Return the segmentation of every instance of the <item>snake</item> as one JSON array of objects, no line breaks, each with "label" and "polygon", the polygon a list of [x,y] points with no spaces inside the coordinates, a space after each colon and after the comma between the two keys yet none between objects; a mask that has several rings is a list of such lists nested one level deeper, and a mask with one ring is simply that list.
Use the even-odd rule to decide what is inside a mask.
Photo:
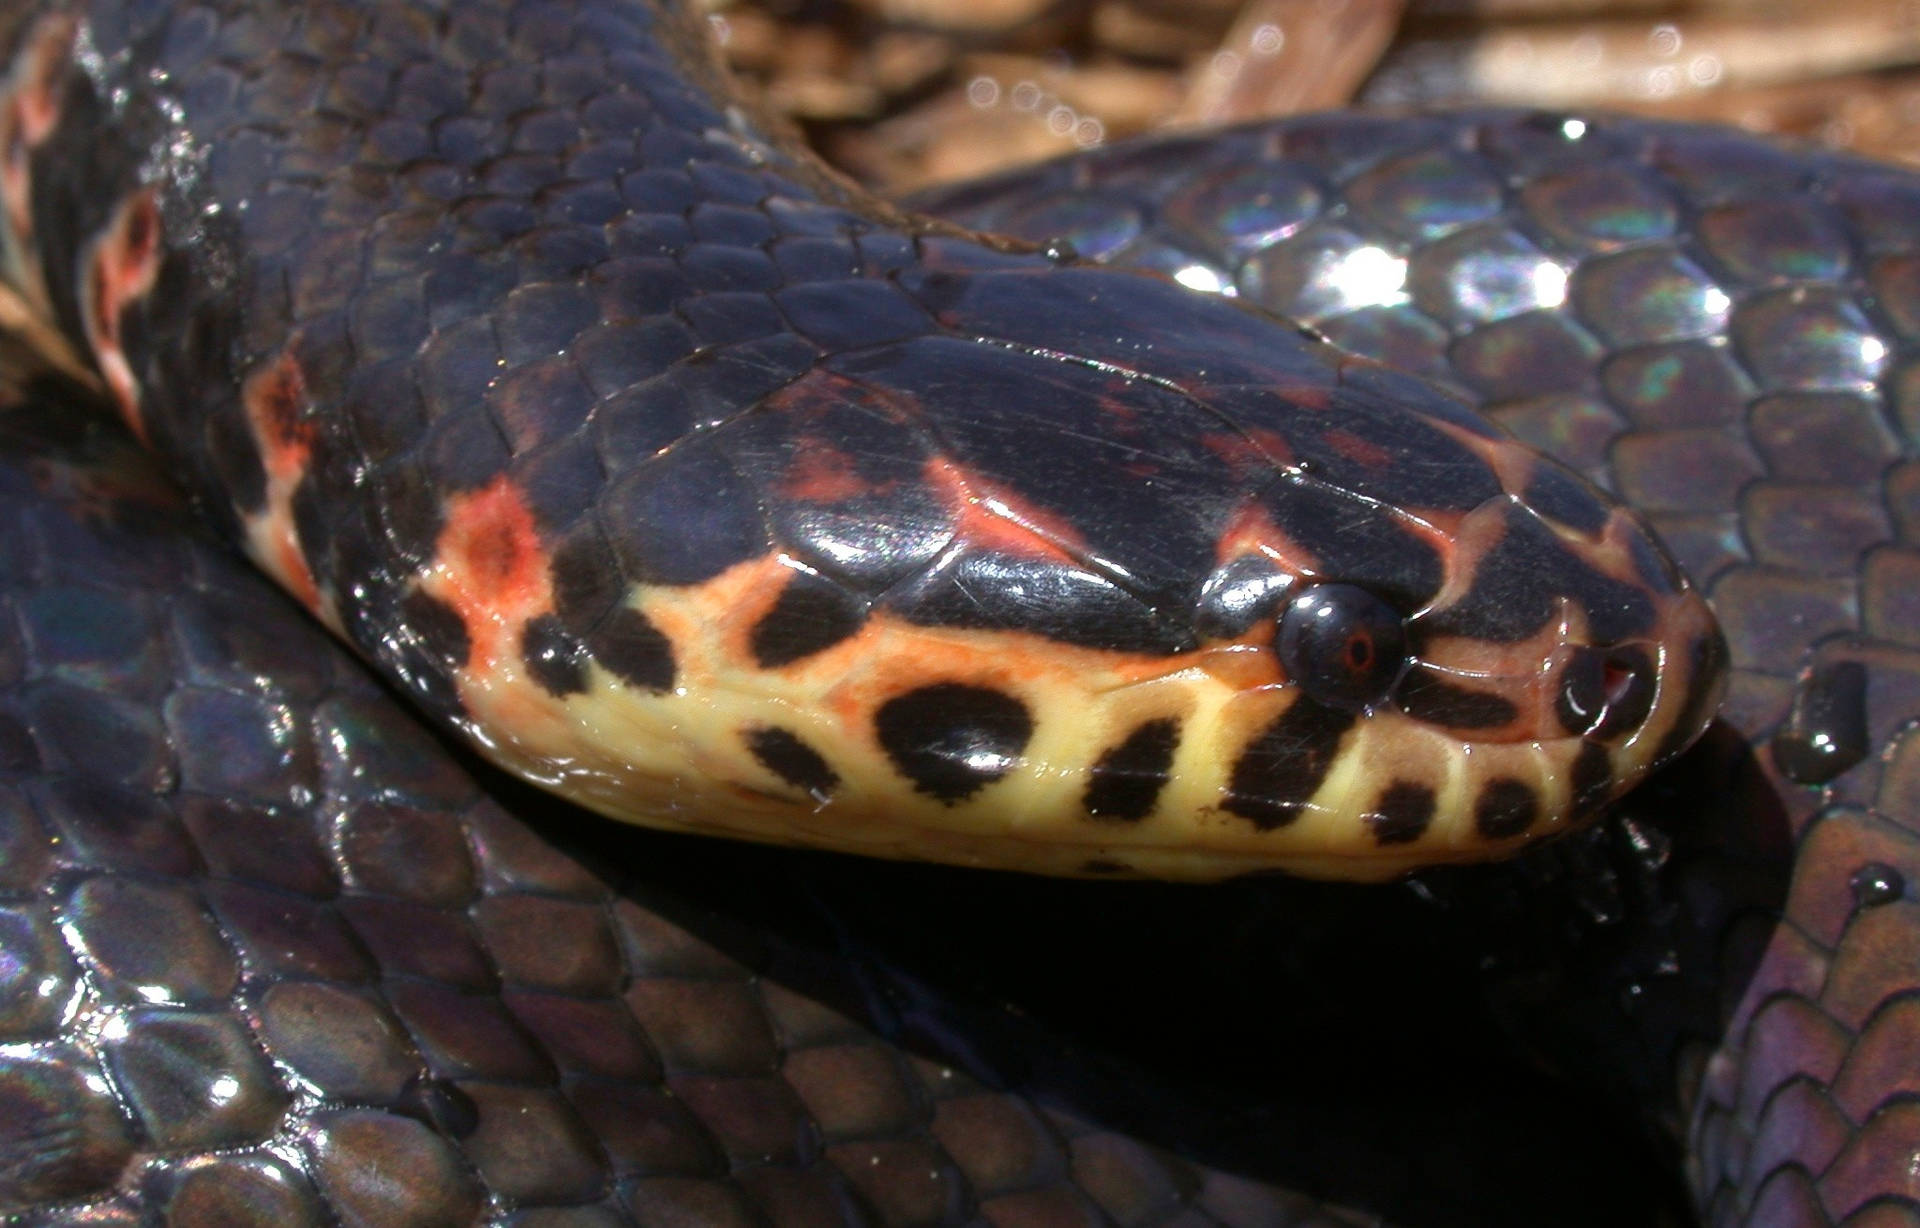
[{"label": "snake", "polygon": [[[1362,881],[1519,850],[1588,820],[1658,767],[1739,760],[1764,784],[1717,800],[1794,851],[1781,917],[1714,927],[1722,1044],[1679,1044],[1690,1180],[1709,1222],[1899,1222],[1914,1211],[1904,831],[1912,484],[1901,376],[1916,185],[1905,173],[1700,130],[1568,116],[1330,117],[1082,160],[969,220],[1073,244],[992,240],[874,202],[767,133],[674,15],[640,4],[483,5],[45,4],[12,15],[0,192],[25,417],[52,418],[45,380],[78,383],[160,456],[195,508],[461,745],[439,746],[312,632],[214,610],[232,572],[180,539],[177,511],[138,462],[66,463],[100,441],[42,445],[8,479],[27,537],[17,581],[21,791],[17,1043],[6,1049],[0,1204],[27,1223],[68,1214],[191,1222],[609,1222],[1052,1222],[1061,1216],[1285,1223],[1341,1213],[1063,1112],[1017,1078],[919,1066],[899,1027],[950,1012],[888,953],[852,962],[891,991],[868,1030],[690,931],[656,878],[595,871],[515,815],[546,812],[461,748],[597,811],[657,827],[994,869],[1206,880],[1264,868]],[[1719,902],[1678,887],[1661,924],[1702,926]],[[1666,870],[1650,829],[1618,821],[1650,874]],[[1079,254],[1134,257],[1164,278],[1089,267]],[[994,1023],[1046,1048],[1013,1010]],[[826,906],[844,940],[858,905]]]}]

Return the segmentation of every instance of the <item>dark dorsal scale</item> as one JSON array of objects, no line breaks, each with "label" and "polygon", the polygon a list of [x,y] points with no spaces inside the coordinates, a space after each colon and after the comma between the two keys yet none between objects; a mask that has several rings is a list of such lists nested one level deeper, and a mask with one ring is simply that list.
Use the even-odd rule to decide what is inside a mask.
[{"label": "dark dorsal scale", "polygon": [[875,714],[875,733],[886,754],[917,790],[949,804],[962,801],[1015,769],[1033,731],[1033,718],[1025,704],[1005,691],[950,682],[925,686],[888,700]]}]

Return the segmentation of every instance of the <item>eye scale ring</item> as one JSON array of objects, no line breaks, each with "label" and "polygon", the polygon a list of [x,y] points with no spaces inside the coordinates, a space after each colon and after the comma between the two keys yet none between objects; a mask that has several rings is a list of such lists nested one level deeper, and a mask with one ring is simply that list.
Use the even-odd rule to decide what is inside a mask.
[{"label": "eye scale ring", "polygon": [[1283,669],[1305,694],[1326,706],[1357,713],[1387,697],[1407,667],[1407,634],[1400,615],[1388,603],[1363,587],[1341,583],[1322,583],[1307,588],[1293,598],[1281,615],[1274,644]]}]

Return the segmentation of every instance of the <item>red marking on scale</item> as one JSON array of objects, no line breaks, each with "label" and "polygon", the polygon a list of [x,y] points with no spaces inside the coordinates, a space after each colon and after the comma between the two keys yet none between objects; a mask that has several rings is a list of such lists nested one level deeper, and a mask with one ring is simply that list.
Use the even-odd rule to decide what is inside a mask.
[{"label": "red marking on scale", "polygon": [[23,248],[32,243],[31,188],[29,146],[24,136],[26,123],[23,117],[24,106],[18,94],[8,97],[0,111],[0,205],[4,206],[8,228]]},{"label": "red marking on scale", "polygon": [[276,542],[276,576],[294,597],[308,610],[317,612],[322,604],[317,583],[295,535],[289,533],[280,535]]},{"label": "red marking on scale", "polygon": [[1298,409],[1315,412],[1327,410],[1331,403],[1331,397],[1336,385],[1331,379],[1325,382],[1300,382],[1276,385],[1271,389],[1272,393]]},{"label": "red marking on scale", "polygon": [[1082,540],[1070,523],[1059,515],[1034,506],[990,484],[969,478],[952,462],[936,458],[929,461],[925,470],[927,483],[952,516],[954,539],[977,547],[1017,557],[1055,562],[1080,567],[1087,552]]},{"label": "red marking on scale", "polygon": [[303,374],[290,349],[248,375],[241,387],[241,403],[265,473],[265,509],[249,521],[249,534],[256,556],[271,574],[309,609],[319,613],[321,596],[315,577],[301,547],[292,511],[292,498],[310,467],[314,427],[303,418],[309,404]]},{"label": "red marking on scale", "polygon": [[1303,547],[1273,520],[1267,509],[1254,500],[1247,500],[1229,517],[1218,538],[1217,561],[1222,565],[1247,555],[1258,554],[1270,559],[1284,572],[1297,577],[1317,575],[1320,565],[1316,555]]},{"label": "red marking on scale", "polygon": [[485,671],[516,652],[522,627],[529,618],[553,609],[548,552],[541,545],[533,515],[512,479],[503,473],[479,491],[448,497],[445,524],[436,544],[436,594],[460,614],[472,648],[465,668]]},{"label": "red marking on scale", "polygon": [[4,208],[8,226],[23,249],[30,248],[33,240],[30,152],[45,142],[58,123],[60,112],[58,87],[66,73],[77,28],[74,17],[53,14],[39,20],[23,41],[11,70],[9,87],[0,110],[0,208]]},{"label": "red marking on scale", "polygon": [[1096,403],[1102,413],[1130,427],[1137,424],[1143,419],[1142,408],[1137,398],[1138,380],[1123,376],[1116,376],[1107,380],[1104,388]]},{"label": "red marking on scale", "polygon": [[284,351],[276,360],[252,373],[243,384],[242,400],[268,478],[297,481],[308,468],[314,440],[314,426],[305,416],[308,400],[303,371],[291,351]]},{"label": "red marking on scale", "polygon": [[1202,445],[1227,464],[1236,480],[1243,480],[1251,475],[1290,468],[1294,462],[1294,453],[1290,442],[1280,433],[1264,428],[1254,428],[1231,432],[1209,432],[1201,437]]},{"label": "red marking on scale", "polygon": [[1372,469],[1386,469],[1392,464],[1393,456],[1387,449],[1350,431],[1339,428],[1333,428],[1323,432],[1321,437],[1323,442],[1336,453],[1352,461]]},{"label": "red marking on scale", "polygon": [[39,20],[22,45],[14,68],[15,96],[19,101],[19,114],[23,125],[21,137],[29,148],[41,145],[57,124],[60,112],[58,86],[67,71],[77,31],[77,20],[70,15],[49,15]]},{"label": "red marking on scale", "polygon": [[144,440],[147,434],[139,413],[140,386],[122,346],[122,323],[127,309],[150,293],[157,281],[160,264],[160,221],[155,193],[151,187],[139,189],[121,203],[110,222],[87,250],[83,291],[83,327],[108,388],[128,426]]},{"label": "red marking on scale", "polygon": [[796,501],[823,504],[842,503],[864,495],[880,493],[876,485],[858,473],[854,456],[821,437],[806,435],[795,440],[792,454],[780,485],[781,494]]}]

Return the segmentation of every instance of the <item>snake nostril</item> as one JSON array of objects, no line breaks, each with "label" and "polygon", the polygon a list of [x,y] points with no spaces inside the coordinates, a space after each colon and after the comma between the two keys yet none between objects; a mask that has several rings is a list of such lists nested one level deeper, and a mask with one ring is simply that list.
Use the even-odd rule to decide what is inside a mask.
[{"label": "snake nostril", "polygon": [[1578,649],[1563,671],[1555,712],[1562,727],[1571,734],[1604,740],[1638,727],[1650,712],[1655,694],[1655,673],[1651,658],[1639,647],[1587,648]]}]

